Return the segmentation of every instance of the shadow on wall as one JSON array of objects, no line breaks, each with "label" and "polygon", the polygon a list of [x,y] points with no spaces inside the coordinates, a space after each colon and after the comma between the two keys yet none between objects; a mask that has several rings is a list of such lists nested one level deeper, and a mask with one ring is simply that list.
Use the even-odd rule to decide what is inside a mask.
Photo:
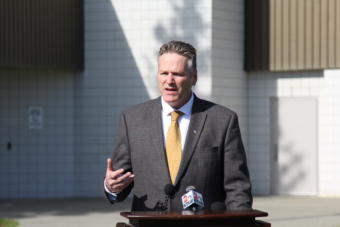
[{"label": "shadow on wall", "polygon": [[197,58],[198,76],[208,73],[208,60],[210,57],[210,50],[207,48],[202,48],[202,44],[206,36],[207,31],[210,31],[209,25],[205,23],[202,17],[202,13],[200,13],[198,8],[202,1],[200,0],[184,0],[182,1],[169,1],[173,15],[169,22],[167,21],[160,21],[154,28],[154,37],[162,44],[167,42],[171,40],[179,40],[190,43],[196,48],[197,52]]},{"label": "shadow on wall", "polygon": [[[274,190],[274,184],[278,185],[278,176],[273,176],[275,168],[277,172],[278,164],[274,165],[273,157],[274,147],[273,143],[279,141],[290,151],[283,151],[283,154],[287,154],[286,157],[291,157],[289,160],[296,158],[294,153],[300,154],[304,149],[296,148],[296,142],[300,141],[302,135],[292,136],[292,133],[297,133],[300,129],[295,124],[289,132],[283,134],[281,127],[281,137],[275,136],[273,134],[278,126],[279,108],[276,104],[274,109],[271,99],[292,98],[297,99],[310,97],[314,98],[319,96],[318,91],[323,79],[323,75],[321,71],[312,71],[304,72],[300,72],[248,72],[247,84],[248,129],[248,161],[253,187],[254,194],[263,195],[273,194]],[[285,190],[289,190],[293,191],[302,184],[302,180],[307,180],[311,175],[311,171],[315,171],[318,168],[316,163],[312,168],[305,169],[301,164],[310,158],[308,156],[301,156],[301,162],[294,161],[294,165],[283,168],[287,170],[284,174],[296,173],[295,177],[301,176],[301,181],[297,183],[293,178],[285,187]],[[298,108],[287,109],[283,116],[289,114],[294,115],[288,123],[291,124],[293,119],[297,119],[297,115],[301,116],[300,112],[307,109],[301,105],[297,105]],[[282,142],[283,137],[289,136],[296,139]],[[284,126],[288,126],[285,122]],[[300,118],[305,119],[305,117]]]},{"label": "shadow on wall", "polygon": [[[19,198],[41,198],[54,196],[58,197],[63,196],[70,196],[74,193],[72,185],[63,183],[73,181],[73,138],[68,135],[73,135],[73,89],[72,91],[74,73],[64,71],[40,69],[0,69],[0,76],[0,170],[0,199]],[[31,115],[29,109],[40,109],[39,114],[41,114],[37,124],[32,121]]]},{"label": "shadow on wall", "polygon": [[279,167],[280,169],[281,177],[284,178],[288,178],[287,181],[283,182],[281,191],[282,190],[284,192],[288,192],[292,191],[297,188],[304,178],[306,178],[306,173],[304,169],[298,167],[303,164],[303,157],[298,150],[294,150],[294,145],[292,144],[286,144],[282,149],[282,153],[286,153],[285,155],[289,156],[290,160],[288,160],[288,163],[283,164]]},{"label": "shadow on wall", "polygon": [[299,151],[294,148],[295,147],[293,143],[287,143],[280,146],[280,151],[281,155],[289,158],[285,162],[280,164],[273,162],[273,169],[272,174],[274,174],[273,179],[273,193],[278,194],[280,193],[285,194],[293,192],[297,189],[304,180],[306,176],[306,172],[301,167],[303,163],[303,155],[301,155]]},{"label": "shadow on wall", "polygon": [[276,194],[297,195],[314,195],[317,191],[317,157],[316,153],[317,147],[317,103],[315,98],[298,97],[270,98],[271,112],[271,162],[272,193]]},{"label": "shadow on wall", "polygon": [[103,196],[103,179],[106,163],[106,158],[111,157],[115,142],[117,125],[120,113],[129,106],[134,104],[143,102],[149,99],[147,89],[144,85],[143,81],[130,47],[114,8],[110,0],[100,2],[96,1],[86,1],[85,8],[86,21],[85,28],[85,69],[84,74],[75,79],[75,101],[76,105],[75,114],[76,118],[75,141],[75,196]]},{"label": "shadow on wall", "polygon": [[[93,1],[87,1],[85,7],[86,22],[85,27],[85,70],[83,74],[75,79],[75,114],[76,118],[75,135],[75,184],[75,196],[101,196],[103,192],[103,179],[106,163],[106,158],[111,156],[115,143],[117,124],[120,112],[132,105],[149,99],[148,88],[144,84],[142,76],[139,70],[131,48],[115,9],[114,1],[106,0],[101,2]],[[169,1],[172,7],[172,17],[168,20],[160,20],[154,28],[155,41],[163,43],[173,39],[183,40],[191,43],[196,47],[202,42],[200,38],[207,28],[199,11],[199,1]],[[199,71],[203,74],[207,72],[207,63],[209,55],[209,49],[199,49],[198,57]],[[157,59],[144,58],[147,66],[154,73],[154,63]]]},{"label": "shadow on wall", "polygon": [[[75,196],[102,196],[102,180],[104,175],[106,158],[111,156],[115,143],[117,124],[121,111],[132,105],[149,99],[148,88],[144,84],[142,76],[139,70],[131,48],[115,9],[114,1],[106,0],[101,2],[93,1],[87,1],[85,7],[86,22],[85,27],[85,70],[83,74],[75,79],[75,114],[76,118],[75,135]],[[155,41],[163,43],[173,39],[183,40],[191,43],[197,47],[202,42],[200,38],[207,28],[199,11],[199,1],[168,1],[171,5],[172,17],[168,20],[160,20],[154,28]],[[209,49],[199,49],[199,57],[200,73],[204,74],[207,70],[207,63],[209,55]],[[145,58],[144,61],[149,69],[153,69],[156,59]]]}]

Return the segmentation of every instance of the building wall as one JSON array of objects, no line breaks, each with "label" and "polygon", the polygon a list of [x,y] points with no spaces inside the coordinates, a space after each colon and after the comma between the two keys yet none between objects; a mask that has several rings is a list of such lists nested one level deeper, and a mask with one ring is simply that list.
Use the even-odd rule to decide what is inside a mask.
[{"label": "building wall", "polygon": [[236,111],[239,117],[239,121],[245,146],[247,142],[246,134],[247,136],[247,76],[243,69],[244,50],[244,46],[243,42],[244,38],[244,1],[236,0],[227,1],[221,0],[214,0],[212,6],[212,51],[211,55],[212,63],[212,87],[211,96],[213,101],[228,107]]},{"label": "building wall", "polygon": [[324,70],[323,75],[325,80],[321,83],[320,96],[320,106],[319,113],[320,117],[319,132],[319,189],[320,195],[329,196],[340,196],[340,152],[339,154],[340,146],[340,89],[339,91],[340,83],[340,70]]},{"label": "building wall", "polygon": [[306,96],[319,97],[319,183],[319,194],[336,194],[337,185],[330,183],[336,172],[336,161],[331,159],[333,164],[329,165],[329,156],[324,154],[328,146],[328,152],[334,156],[335,142],[329,144],[329,138],[335,138],[337,132],[335,128],[328,126],[328,131],[334,136],[330,137],[323,133],[329,123],[329,113],[321,112],[330,108],[335,111],[332,105],[335,101],[325,94],[330,91],[334,92],[327,83],[334,84],[336,78],[320,71],[275,73],[250,73],[247,77],[243,70],[243,41],[244,37],[243,16],[244,10],[243,1],[219,1],[215,0],[187,1],[180,0],[174,1],[158,0],[142,1],[104,0],[100,1],[86,0],[85,5],[85,15],[86,21],[85,34],[86,54],[85,71],[76,83],[76,136],[76,194],[85,196],[102,194],[102,179],[105,169],[105,158],[109,156],[113,150],[116,126],[119,113],[128,106],[159,95],[155,76],[157,69],[157,50],[161,44],[172,39],[180,39],[194,44],[198,51],[199,80],[195,90],[198,96],[209,99],[233,109],[239,114],[241,130],[247,147],[248,159],[255,194],[270,194],[269,129],[269,97],[297,97]]},{"label": "building wall", "polygon": [[[318,190],[320,195],[339,195],[340,187],[339,171],[340,156],[338,152],[340,131],[340,92],[340,72],[336,70],[274,73],[264,72],[245,73],[243,69],[244,35],[243,17],[244,11],[244,1],[234,0],[150,0],[146,1],[134,0],[85,0],[85,70],[81,73],[40,70],[0,70],[0,176],[0,191],[0,198],[29,198],[103,196],[103,181],[106,165],[106,158],[110,157],[114,148],[117,124],[121,111],[132,105],[158,96],[157,78],[157,51],[161,44],[173,39],[183,40],[192,43],[198,50],[198,83],[195,89],[196,95],[229,107],[238,113],[242,134],[247,151],[254,194],[270,194],[270,116],[269,101],[270,97],[317,97],[319,105]],[[44,108],[44,127],[40,130],[28,130],[28,110],[30,106]],[[11,149],[7,148],[10,141]]]},{"label": "building wall", "polygon": [[318,139],[318,163],[316,167],[318,170],[318,195],[339,195],[339,166],[340,161],[338,151],[339,143],[336,138],[339,138],[339,124],[340,120],[339,103],[340,94],[338,88],[340,84],[339,70],[327,70],[325,71],[295,72],[270,73],[266,72],[249,73],[248,88],[248,136],[249,158],[249,166],[253,183],[253,187],[255,194],[270,194],[270,97],[316,97],[318,101]]},{"label": "building wall", "polygon": [[[159,96],[156,79],[157,65],[157,50],[161,44],[173,39],[183,40],[191,43],[197,48],[199,79],[195,89],[197,95],[229,107],[238,113],[245,144],[247,143],[247,105],[246,76],[242,69],[243,65],[243,31],[243,1],[213,1],[209,0],[193,1],[161,1],[85,0],[85,71],[78,74],[61,72],[13,71],[4,71],[1,84],[6,89],[2,90],[2,98],[1,105],[8,106],[8,102],[21,104],[20,110],[13,110],[21,114],[15,118],[10,114],[2,112],[1,119],[5,122],[9,119],[27,124],[27,107],[33,105],[44,107],[46,127],[51,124],[54,128],[45,128],[40,131],[27,131],[21,142],[24,154],[20,154],[24,168],[18,172],[11,169],[5,169],[1,178],[8,187],[1,187],[3,198],[16,197],[54,197],[77,196],[102,196],[102,182],[105,171],[106,158],[111,156],[115,142],[115,133],[120,112],[129,106]],[[27,170],[33,173],[22,182],[15,175]],[[10,126],[6,126],[3,135],[22,135],[19,128],[8,134]],[[2,147],[6,148],[7,138],[2,141]],[[51,181],[50,175],[56,176],[58,181]],[[17,142],[13,141],[13,150],[15,150]],[[27,187],[20,187],[23,182]],[[46,167],[48,171],[41,171]],[[37,94],[31,97],[30,93]]]},{"label": "building wall", "polygon": [[1,36],[0,41],[0,68],[24,68],[47,69],[56,69],[81,70],[83,67],[83,0],[62,0],[56,1],[52,0],[36,1],[6,0],[2,0],[0,9],[1,21],[0,32]]},{"label": "building wall", "polygon": [[[59,197],[68,197],[73,196],[73,163],[74,159],[73,148],[74,119],[73,80],[75,73],[59,71],[35,70],[10,70],[0,69],[0,76],[0,194],[0,198],[36,198]],[[41,129],[30,129],[28,113],[29,107],[38,107],[43,109],[43,124]]]},{"label": "building wall", "polygon": [[127,1],[123,0],[85,0],[85,69],[83,74],[75,78],[75,196],[103,196],[103,179],[106,168],[106,158],[110,157],[114,148],[115,140],[115,134],[120,112],[130,106],[159,96],[156,74],[157,70],[157,53],[161,44],[173,39],[186,41],[192,43],[198,50],[198,64],[199,78],[196,90],[198,97],[211,98],[211,62],[210,58],[211,40],[211,1],[181,0],[170,1],[164,0],[150,0],[146,1],[132,0]]},{"label": "building wall", "polygon": [[320,70],[331,68],[339,68],[340,66],[340,32],[339,28],[340,24],[340,0],[311,0],[307,1],[293,0],[246,0],[246,59],[246,66],[247,70],[291,71]]},{"label": "building wall", "polygon": [[82,76],[77,79],[76,86],[76,159],[76,190],[75,194],[83,196],[96,196],[102,194],[102,181],[105,169],[105,159],[111,155],[114,146],[115,134],[119,113],[129,106],[159,95],[156,77],[157,69],[157,52],[161,44],[174,39],[192,43],[196,47],[198,54],[198,82],[195,88],[195,92],[199,97],[209,99],[238,111],[242,133],[246,137],[247,116],[246,107],[246,76],[242,69],[243,65],[243,25],[243,1],[180,0],[172,1],[160,0],[140,1],[108,0],[98,1],[86,0],[85,5],[85,70]]},{"label": "building wall", "polygon": [[269,18],[264,20],[269,21],[269,45],[270,59],[269,70],[274,71],[313,70],[321,70],[327,68],[340,68],[340,63],[338,60],[340,56],[340,34],[339,30],[340,22],[339,18],[340,0],[325,1],[319,0],[309,1],[287,0],[269,0],[270,9]]}]

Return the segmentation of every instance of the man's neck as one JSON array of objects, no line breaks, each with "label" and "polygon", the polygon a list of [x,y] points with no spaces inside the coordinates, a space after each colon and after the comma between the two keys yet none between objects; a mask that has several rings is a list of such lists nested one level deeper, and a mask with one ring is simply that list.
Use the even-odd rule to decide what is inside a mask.
[{"label": "man's neck", "polygon": [[169,113],[173,111],[174,110],[179,110],[185,113],[190,114],[191,114],[191,110],[193,105],[194,98],[194,94],[192,93],[188,101],[183,105],[179,108],[175,108],[171,106],[171,105],[166,102],[165,102],[163,98],[161,98],[162,109],[167,113]]},{"label": "man's neck", "polygon": [[163,99],[163,96],[161,96],[162,102],[167,104],[167,105],[171,106],[171,108],[178,110],[189,103],[194,97],[194,93],[192,91],[191,93],[188,97],[186,101],[181,105],[179,106],[175,106],[167,102]]}]

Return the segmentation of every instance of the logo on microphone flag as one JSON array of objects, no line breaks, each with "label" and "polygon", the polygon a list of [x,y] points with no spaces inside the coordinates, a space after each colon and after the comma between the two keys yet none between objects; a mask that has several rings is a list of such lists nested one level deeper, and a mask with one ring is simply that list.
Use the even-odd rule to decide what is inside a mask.
[{"label": "logo on microphone flag", "polygon": [[194,196],[191,190],[190,192],[189,192],[182,196],[182,200],[183,208],[185,209],[187,208],[194,203]]}]

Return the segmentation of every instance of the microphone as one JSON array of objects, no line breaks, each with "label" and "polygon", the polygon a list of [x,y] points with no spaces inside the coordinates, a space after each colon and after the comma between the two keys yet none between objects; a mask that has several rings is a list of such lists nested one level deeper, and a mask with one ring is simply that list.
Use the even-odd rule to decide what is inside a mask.
[{"label": "microphone", "polygon": [[204,208],[203,195],[195,191],[197,189],[193,186],[189,186],[186,188],[186,192],[188,192],[182,196],[182,202],[183,208],[184,210],[188,209],[194,211]]},{"label": "microphone", "polygon": [[170,197],[171,196],[173,195],[174,191],[174,186],[171,184],[166,184],[164,188],[164,191],[166,195]]},{"label": "microphone", "polygon": [[211,211],[225,211],[226,209],[225,203],[217,201],[218,202],[213,202],[211,205]]},{"label": "microphone", "polygon": [[171,184],[166,184],[164,188],[164,191],[166,195],[164,203],[164,205],[165,203],[169,211],[171,211],[171,203],[170,199],[172,195],[173,195],[175,190],[174,191],[174,186]]}]

